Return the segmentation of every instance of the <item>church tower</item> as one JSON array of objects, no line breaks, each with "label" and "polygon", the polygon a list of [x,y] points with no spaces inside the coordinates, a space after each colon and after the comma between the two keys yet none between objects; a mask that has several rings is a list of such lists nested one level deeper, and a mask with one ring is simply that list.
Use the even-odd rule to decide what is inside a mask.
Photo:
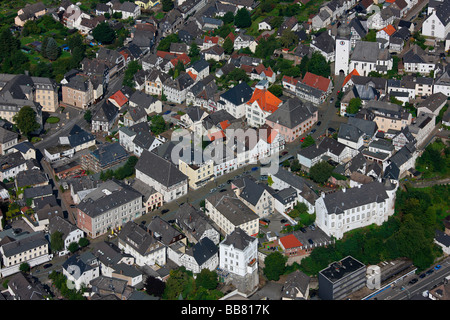
[{"label": "church tower", "polygon": [[342,71],[346,76],[349,72],[349,62],[351,46],[350,36],[351,36],[350,28],[345,22],[337,29],[337,35],[335,41],[336,41],[335,58],[335,75],[339,75]]}]

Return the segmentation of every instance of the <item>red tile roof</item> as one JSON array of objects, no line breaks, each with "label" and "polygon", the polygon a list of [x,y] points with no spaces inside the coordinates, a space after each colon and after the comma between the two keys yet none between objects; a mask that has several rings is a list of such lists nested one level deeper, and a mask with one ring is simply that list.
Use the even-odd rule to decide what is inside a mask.
[{"label": "red tile roof", "polygon": [[291,234],[280,238],[280,241],[285,249],[287,249],[299,247],[303,245],[293,234]]},{"label": "red tile roof", "polygon": [[325,92],[328,90],[331,80],[327,78],[307,72],[304,77],[302,81],[302,83],[320,90]]},{"label": "red tile roof", "polygon": [[286,82],[290,84],[295,85],[298,83],[299,79],[293,78],[295,77],[287,76],[283,76],[282,81],[282,82]]},{"label": "red tile roof", "polygon": [[119,107],[122,107],[126,102],[127,104],[128,100],[126,96],[119,90],[118,91],[111,95],[109,99],[111,99],[115,101]]}]

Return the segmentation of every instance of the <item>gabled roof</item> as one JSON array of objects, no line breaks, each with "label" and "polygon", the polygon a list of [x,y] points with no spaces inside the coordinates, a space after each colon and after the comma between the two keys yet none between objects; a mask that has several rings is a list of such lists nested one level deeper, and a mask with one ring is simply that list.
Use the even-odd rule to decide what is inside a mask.
[{"label": "gabled roof", "polygon": [[320,90],[324,92],[328,91],[329,86],[331,82],[331,80],[327,78],[308,72],[307,72],[304,77],[302,81],[302,83],[303,83],[309,86]]},{"label": "gabled roof", "polygon": [[223,93],[220,97],[230,102],[235,105],[240,105],[247,102],[251,99],[253,94],[253,89],[244,81]]},{"label": "gabled roof", "polygon": [[266,112],[272,113],[278,109],[278,107],[282,102],[282,101],[266,89],[260,89],[256,88],[251,98],[247,103],[249,105],[253,104],[256,101],[258,105],[261,109],[262,110]]},{"label": "gabled roof", "polygon": [[164,186],[168,187],[187,180],[187,176],[182,173],[172,162],[165,159],[152,152],[144,150],[135,167],[135,168]]},{"label": "gabled roof", "polygon": [[382,30],[386,32],[386,35],[387,33],[390,37],[393,33],[394,35],[394,32],[397,30],[390,24],[388,25],[384,28]]},{"label": "gabled roof", "polygon": [[267,121],[268,120],[281,125],[288,128],[292,129],[296,127],[302,123],[306,120],[311,118],[318,109],[310,103],[304,102],[296,97],[286,100],[277,110],[267,117]]}]

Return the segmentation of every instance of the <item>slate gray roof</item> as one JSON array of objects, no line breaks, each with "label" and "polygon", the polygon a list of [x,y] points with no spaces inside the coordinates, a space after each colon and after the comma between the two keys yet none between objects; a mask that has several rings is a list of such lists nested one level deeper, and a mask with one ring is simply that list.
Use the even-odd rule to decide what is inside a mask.
[{"label": "slate gray roof", "polygon": [[339,142],[334,139],[327,137],[325,137],[318,146],[330,152],[335,155],[339,155],[342,153],[346,146],[343,144]]},{"label": "slate gray roof", "polygon": [[233,191],[229,190],[229,191],[221,193],[217,193],[207,197],[207,200],[223,215],[234,225],[237,226],[252,220],[258,219],[258,215],[249,208],[235,195]]},{"label": "slate gray roof", "polygon": [[5,129],[2,127],[0,127],[0,143],[4,143],[9,142],[13,140],[18,138],[18,134],[15,132]]},{"label": "slate gray roof", "polygon": [[388,198],[386,191],[382,183],[375,181],[374,182],[362,185],[360,187],[350,188],[345,190],[341,190],[325,195],[324,201],[328,214],[343,214],[345,210],[351,209],[357,207],[375,202],[378,203],[384,202],[384,200]]},{"label": "slate gray roof", "polygon": [[118,112],[118,110],[116,106],[115,106],[107,100],[105,100],[102,104],[97,110],[92,117],[92,121],[111,122],[117,116]]},{"label": "slate gray roof", "polygon": [[8,283],[8,287],[12,290],[14,296],[17,300],[28,301],[41,300],[45,300],[48,294],[45,290],[42,284],[35,278],[29,275],[25,275],[23,272],[18,272],[11,276]]},{"label": "slate gray roof", "polygon": [[338,133],[338,138],[344,139],[353,142],[358,142],[359,138],[363,136],[364,134],[360,129],[352,125],[346,123],[342,123],[344,124],[341,124]]},{"label": "slate gray roof", "polygon": [[95,140],[95,138],[93,134],[82,129],[77,125],[74,125],[69,133],[68,139],[71,147],[76,147],[85,143]]},{"label": "slate gray roof", "polygon": [[329,35],[328,32],[322,32],[322,33],[313,39],[312,44],[314,44],[314,46],[318,48],[322,51],[326,53],[330,53],[334,52],[335,48],[335,42],[332,36]]},{"label": "slate gray roof", "polygon": [[442,22],[444,26],[447,26],[450,21],[450,1],[448,0],[443,0],[440,5],[436,7],[436,15],[441,22]]},{"label": "slate gray roof", "polygon": [[165,186],[168,187],[187,180],[187,176],[182,173],[172,162],[163,158],[152,152],[144,150],[135,167],[137,171],[138,170]]},{"label": "slate gray roof", "polygon": [[205,111],[196,106],[191,106],[193,107],[189,107],[186,111],[186,113],[191,120],[191,121],[195,122],[200,120],[203,115],[204,115]]},{"label": "slate gray roof", "polygon": [[[87,195],[77,206],[83,213],[91,217],[95,217],[105,213],[137,199],[141,199],[142,195],[128,185],[116,180],[110,180],[98,186],[98,188]],[[106,189],[110,192],[105,193],[102,191]]]},{"label": "slate gray roof", "polygon": [[158,216],[154,216],[150,223],[147,225],[147,229],[150,234],[161,242],[165,245],[168,246],[173,243],[175,239],[180,240],[186,237],[180,232],[169,224],[169,223]]},{"label": "slate gray roof", "polygon": [[39,186],[25,189],[23,195],[24,199],[32,198],[30,199],[32,199],[44,196],[52,195],[53,194],[53,190],[51,185],[45,185],[43,186]]},{"label": "slate gray roof", "polygon": [[205,215],[200,211],[196,209],[189,203],[185,203],[180,206],[176,213],[176,217],[175,218],[177,223],[185,232],[189,232],[191,236],[192,236],[198,241],[203,235],[206,230],[213,229]]},{"label": "slate gray roof", "polygon": [[120,250],[115,244],[108,242],[102,241],[104,242],[98,242],[94,244],[93,245],[93,250],[92,252],[100,262],[107,266],[111,266],[116,264],[119,263],[124,256],[120,251]]},{"label": "slate gray roof", "polygon": [[186,250],[186,254],[187,254],[193,257],[199,266],[201,266],[212,257],[218,253],[218,248],[209,238],[205,237],[204,237],[195,244],[194,246],[190,247]]},{"label": "slate gray roof", "polygon": [[267,117],[267,120],[274,122],[291,129],[295,128],[306,120],[312,117],[314,113],[318,111],[317,107],[308,102],[304,102],[297,97],[286,100],[277,110]]},{"label": "slate gray roof", "polygon": [[223,99],[228,101],[235,105],[240,105],[250,100],[252,96],[253,92],[253,89],[244,81],[231,88],[219,96]]},{"label": "slate gray roof", "polygon": [[31,186],[39,184],[48,182],[49,181],[48,177],[45,172],[44,172],[40,170],[36,170],[30,169],[31,170],[27,170],[19,172],[16,176],[16,187],[20,188],[28,186]]},{"label": "slate gray roof", "polygon": [[108,144],[100,144],[97,150],[90,152],[90,155],[92,155],[98,163],[100,167],[105,167],[117,161],[124,160],[129,156],[125,149],[121,146],[119,142]]},{"label": "slate gray roof", "polygon": [[371,121],[354,117],[349,117],[348,120],[348,124],[356,127],[360,130],[364,132],[366,135],[371,137],[376,133],[378,128],[376,122]]},{"label": "slate gray roof", "polygon": [[351,60],[356,61],[358,61],[376,63],[378,56],[380,50],[377,42],[361,41],[356,42],[356,43],[355,47],[351,56]]},{"label": "slate gray roof", "polygon": [[302,149],[300,149],[298,153],[301,156],[311,160],[317,157],[326,153],[327,151],[326,149],[322,148],[317,144],[315,144]]},{"label": "slate gray roof", "polygon": [[119,243],[126,243],[138,252],[141,256],[146,256],[159,249],[164,245],[157,240],[145,230],[141,227],[132,221],[128,221],[122,228],[118,235]]},{"label": "slate gray roof", "polygon": [[311,278],[301,271],[297,270],[290,273],[287,277],[282,290],[282,295],[291,299],[295,299],[298,294],[298,290],[305,298]]},{"label": "slate gray roof", "polygon": [[2,246],[3,252],[4,257],[10,257],[32,249],[37,248],[41,246],[48,245],[48,242],[43,232],[36,232],[31,234],[27,237],[11,242],[7,243]]},{"label": "slate gray roof", "polygon": [[[144,108],[147,108],[154,103],[154,102],[158,100],[154,97],[141,91],[136,91],[130,96],[129,101],[138,105]],[[151,74],[150,72],[149,76]]]},{"label": "slate gray roof", "polygon": [[242,182],[242,186],[243,186],[240,194],[239,197],[245,200],[251,204],[256,205],[260,199],[265,190],[270,187],[257,183],[256,182],[253,178],[248,177],[244,177],[240,179]]},{"label": "slate gray roof", "polygon": [[62,233],[62,238],[64,241],[69,234],[78,229],[73,224],[66,220],[62,217],[58,215],[53,215],[49,220],[49,225],[48,230],[49,228],[49,233],[52,234],[57,231]]},{"label": "slate gray roof", "polygon": [[257,239],[246,234],[242,229],[238,228],[236,228],[233,232],[226,236],[226,238],[220,243],[228,246],[232,246],[240,250],[245,250],[253,241],[257,241]]},{"label": "slate gray roof", "polygon": [[420,102],[417,108],[426,108],[432,112],[433,112],[445,102],[447,101],[447,96],[441,92],[437,92],[437,93],[432,94],[425,99],[424,101]]}]

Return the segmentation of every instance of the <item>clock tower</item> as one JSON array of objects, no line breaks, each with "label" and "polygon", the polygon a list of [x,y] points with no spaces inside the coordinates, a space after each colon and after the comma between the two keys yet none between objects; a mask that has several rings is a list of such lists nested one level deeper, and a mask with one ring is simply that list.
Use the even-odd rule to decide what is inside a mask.
[{"label": "clock tower", "polygon": [[335,75],[339,75],[341,71],[346,76],[349,72],[349,63],[351,46],[350,35],[350,27],[345,23],[339,27],[337,31],[337,35],[335,41],[336,41],[335,58]]}]

